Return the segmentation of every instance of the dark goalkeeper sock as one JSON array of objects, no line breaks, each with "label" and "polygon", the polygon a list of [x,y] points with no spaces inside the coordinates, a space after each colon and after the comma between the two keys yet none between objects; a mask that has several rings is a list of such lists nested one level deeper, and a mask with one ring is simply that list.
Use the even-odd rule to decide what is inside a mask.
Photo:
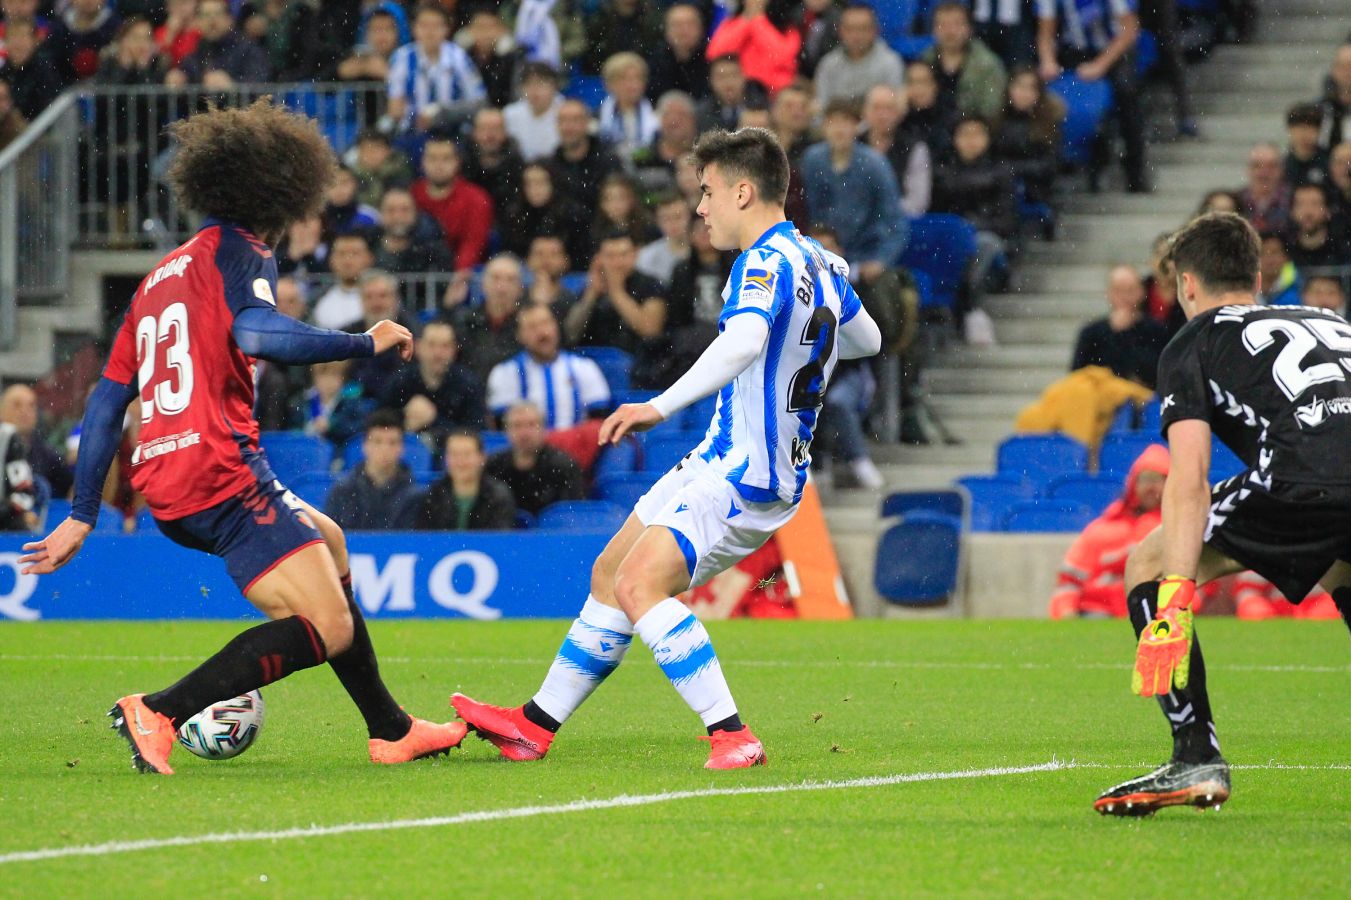
[{"label": "dark goalkeeper sock", "polygon": [[349,573],[341,578],[344,592],[353,622],[353,639],[350,647],[341,654],[329,659],[329,664],[364,718],[370,738],[395,742],[404,737],[411,728],[411,719],[398,705],[383,682],[364,618],[354,596]]},{"label": "dark goalkeeper sock", "polygon": [[235,637],[217,653],[171,687],[145,697],[144,702],[152,710],[168,717],[177,725],[216,702],[233,698],[278,680],[296,671],[319,665],[325,661],[326,652],[322,639],[308,620],[299,615],[267,622],[249,629]]},{"label": "dark goalkeeper sock", "polygon": [[1342,587],[1334,590],[1331,595],[1335,604],[1340,612],[1347,627],[1351,630],[1351,587]]},{"label": "dark goalkeeper sock", "polygon": [[[1206,762],[1219,756],[1220,752],[1207,691],[1204,659],[1198,637],[1193,629],[1193,641],[1190,659],[1188,685],[1186,689],[1177,689],[1157,698],[1172,730],[1174,743],[1173,760],[1195,763]],[[1129,613],[1137,638],[1157,611],[1159,582],[1151,581],[1136,586],[1130,593],[1127,600]]]}]

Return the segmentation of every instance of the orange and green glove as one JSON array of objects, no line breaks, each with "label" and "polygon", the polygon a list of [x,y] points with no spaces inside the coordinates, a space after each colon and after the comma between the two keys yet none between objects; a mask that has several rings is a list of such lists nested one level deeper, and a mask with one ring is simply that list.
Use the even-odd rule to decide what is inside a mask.
[{"label": "orange and green glove", "polygon": [[1144,697],[1167,694],[1174,688],[1183,689],[1188,685],[1190,656],[1192,641],[1192,612],[1190,608],[1195,596],[1195,580],[1179,576],[1166,576],[1160,584],[1157,613],[1141,632],[1132,679],[1132,691]]}]

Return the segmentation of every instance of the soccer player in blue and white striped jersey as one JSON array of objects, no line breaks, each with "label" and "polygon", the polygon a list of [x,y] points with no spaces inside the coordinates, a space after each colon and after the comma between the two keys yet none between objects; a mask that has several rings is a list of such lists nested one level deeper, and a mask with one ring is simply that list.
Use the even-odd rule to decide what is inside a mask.
[{"label": "soccer player in blue and white striped jersey", "polygon": [[399,48],[391,57],[387,79],[388,97],[388,116],[400,130],[425,130],[443,115],[466,115],[482,104],[486,97],[486,90],[479,72],[468,54],[449,39],[450,23],[447,12],[438,5],[425,3],[418,8],[413,25],[414,41]]},{"label": "soccer player in blue and white striped jersey", "polygon": [[621,662],[635,634],[651,649],[659,666],[706,726],[711,747],[706,769],[741,768],[765,762],[764,746],[742,722],[705,627],[675,595],[704,582],[755,551],[795,514],[807,476],[812,439],[826,386],[838,360],[870,356],[879,350],[882,336],[849,284],[847,263],[800,233],[784,216],[789,164],[775,136],[762,128],[709,132],[695,146],[703,194],[698,212],[709,224],[712,243],[720,249],[742,249],[724,289],[719,336],[684,376],[652,402],[620,406],[601,427],[602,444],[654,426],[696,401],[717,391],[717,407],[703,441],[647,492],[592,567],[591,595],[569,631],[538,693],[521,708],[490,707],[457,693],[452,699],[459,716],[510,759],[539,759],[547,751],[559,727]]}]

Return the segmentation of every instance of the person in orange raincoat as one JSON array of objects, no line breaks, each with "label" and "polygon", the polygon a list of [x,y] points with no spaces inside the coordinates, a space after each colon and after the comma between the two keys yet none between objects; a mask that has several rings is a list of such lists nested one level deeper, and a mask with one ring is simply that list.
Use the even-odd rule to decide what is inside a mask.
[{"label": "person in orange raincoat", "polygon": [[1124,574],[1127,558],[1132,548],[1160,523],[1162,492],[1169,469],[1168,449],[1161,445],[1150,445],[1132,465],[1121,497],[1085,528],[1066,553],[1049,606],[1050,617],[1059,619],[1075,616],[1096,617],[1125,617],[1127,613]]}]

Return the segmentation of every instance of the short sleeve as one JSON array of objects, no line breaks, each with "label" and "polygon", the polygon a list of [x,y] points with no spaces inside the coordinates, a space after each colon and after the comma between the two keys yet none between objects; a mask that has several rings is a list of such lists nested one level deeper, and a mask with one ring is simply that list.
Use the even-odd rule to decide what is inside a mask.
[{"label": "short sleeve", "polygon": [[110,354],[103,372],[103,377],[124,385],[133,385],[137,376],[137,361],[136,344],[132,311],[129,309],[115,337]]},{"label": "short sleeve", "polygon": [[593,360],[579,357],[575,362],[575,374],[579,396],[584,407],[589,411],[606,407],[612,402],[609,385],[599,367]]},{"label": "short sleeve", "polygon": [[835,282],[839,292],[841,309],[839,321],[841,325],[848,324],[858,313],[862,307],[860,298],[846,277],[835,276]]},{"label": "short sleeve", "polygon": [[1204,372],[1199,329],[1184,329],[1165,348],[1159,362],[1158,392],[1161,399],[1161,434],[1166,439],[1169,427],[1176,421],[1197,419],[1209,422],[1213,408],[1208,380]]},{"label": "short sleeve", "polygon": [[515,387],[518,380],[515,360],[507,360],[493,367],[488,376],[486,392],[487,406],[493,414],[499,416],[514,402],[521,398],[517,396],[520,392]]},{"label": "short sleeve", "polygon": [[255,307],[271,310],[276,308],[275,297],[277,274],[276,260],[270,249],[262,242],[222,227],[221,242],[216,254],[216,265],[221,277],[225,303],[232,316],[237,316],[243,309]]},{"label": "short sleeve", "polygon": [[758,314],[772,326],[774,318],[782,307],[784,298],[791,289],[786,258],[778,252],[753,249],[742,254],[738,259],[729,278],[729,296],[719,317],[720,332],[730,317],[744,313]]}]

